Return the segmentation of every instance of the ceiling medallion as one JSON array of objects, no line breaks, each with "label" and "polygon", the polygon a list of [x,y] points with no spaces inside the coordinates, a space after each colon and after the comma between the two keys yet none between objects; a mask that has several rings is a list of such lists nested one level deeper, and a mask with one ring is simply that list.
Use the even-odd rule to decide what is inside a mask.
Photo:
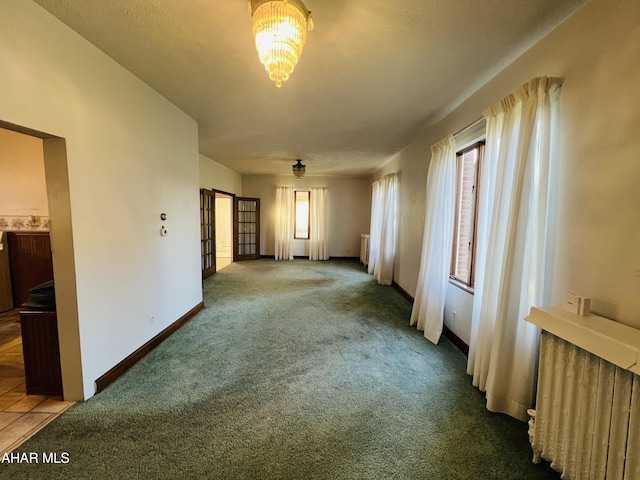
[{"label": "ceiling medallion", "polygon": [[249,10],[253,20],[253,32],[259,57],[269,75],[270,79],[274,81],[277,87],[281,87],[283,82],[287,80],[295,67],[297,63],[306,40],[306,32],[313,30],[313,22],[311,18],[311,12],[307,9],[302,0],[249,0]]}]

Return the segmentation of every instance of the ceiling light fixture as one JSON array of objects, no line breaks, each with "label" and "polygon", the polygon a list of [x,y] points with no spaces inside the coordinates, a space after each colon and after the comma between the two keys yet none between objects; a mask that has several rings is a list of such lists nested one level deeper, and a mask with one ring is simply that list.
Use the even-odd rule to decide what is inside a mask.
[{"label": "ceiling light fixture", "polygon": [[283,82],[287,80],[297,63],[306,39],[306,30],[313,30],[313,22],[311,18],[311,12],[307,9],[302,0],[249,0],[249,10],[253,20],[253,32],[257,49],[261,63],[265,66],[271,80],[275,82],[277,87],[281,87]]},{"label": "ceiling light fixture", "polygon": [[292,165],[292,169],[293,171],[294,177],[299,181],[303,178],[305,173],[306,167],[299,158],[296,164]]}]

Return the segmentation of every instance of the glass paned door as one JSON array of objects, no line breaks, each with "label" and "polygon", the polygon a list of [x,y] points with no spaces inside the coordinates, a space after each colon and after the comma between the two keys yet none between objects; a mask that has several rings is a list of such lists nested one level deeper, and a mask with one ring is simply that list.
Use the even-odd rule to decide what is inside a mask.
[{"label": "glass paned door", "polygon": [[215,229],[215,196],[214,192],[206,189],[200,189],[201,216],[201,257],[202,279],[206,278],[216,272]]},{"label": "glass paned door", "polygon": [[260,206],[260,199],[256,198],[236,197],[234,203],[234,256],[237,261],[256,259],[260,258],[260,246],[259,242],[260,232],[259,226]]}]

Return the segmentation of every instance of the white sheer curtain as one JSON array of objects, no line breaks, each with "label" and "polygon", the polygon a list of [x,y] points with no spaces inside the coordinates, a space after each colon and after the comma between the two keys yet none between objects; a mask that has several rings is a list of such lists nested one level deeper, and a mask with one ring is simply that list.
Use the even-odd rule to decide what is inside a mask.
[{"label": "white sheer curtain", "polygon": [[310,190],[310,246],[309,260],[326,260],[329,258],[328,247],[328,214],[327,216],[328,189],[324,187],[312,187]]},{"label": "white sheer curtain", "polygon": [[533,305],[543,305],[549,302],[549,272],[554,236],[554,205],[549,199],[557,168],[555,150],[558,101],[562,79],[539,77],[522,86],[518,90],[484,112],[487,122],[487,140],[484,165],[479,189],[476,276],[470,348],[467,371],[473,375],[473,384],[486,392],[487,406],[490,411],[505,413],[521,420],[528,419],[526,411],[534,402],[539,334],[539,329],[523,320]]},{"label": "white sheer curtain", "polygon": [[452,249],[455,209],[456,160],[455,142],[452,135],[431,146],[432,156],[427,178],[425,225],[424,230],[421,260],[417,289],[410,320],[410,325],[417,325],[417,330],[424,330],[424,337],[437,345],[443,328],[443,318],[450,268]]},{"label": "white sheer curtain", "polygon": [[372,213],[370,239],[370,258],[369,271],[381,285],[391,285],[393,278],[393,273],[395,258],[397,230],[397,211],[398,177],[396,173],[386,175],[381,181],[373,183]]},{"label": "white sheer curtain", "polygon": [[295,213],[294,206],[294,187],[276,187],[276,201],[275,224],[275,260],[293,260],[294,217]]},{"label": "white sheer curtain", "polygon": [[381,228],[382,206],[380,187],[380,182],[378,180],[372,184],[372,202],[370,228],[368,273],[373,275],[376,265],[376,258],[377,258],[380,241]]}]

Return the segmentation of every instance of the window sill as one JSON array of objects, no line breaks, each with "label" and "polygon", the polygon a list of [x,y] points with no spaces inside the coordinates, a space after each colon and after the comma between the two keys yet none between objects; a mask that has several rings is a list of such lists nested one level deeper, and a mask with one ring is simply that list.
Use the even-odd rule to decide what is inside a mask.
[{"label": "window sill", "polygon": [[450,277],[449,279],[449,283],[459,288],[472,295],[474,294],[474,288],[473,286],[469,286],[462,282],[458,280],[454,277]]}]

